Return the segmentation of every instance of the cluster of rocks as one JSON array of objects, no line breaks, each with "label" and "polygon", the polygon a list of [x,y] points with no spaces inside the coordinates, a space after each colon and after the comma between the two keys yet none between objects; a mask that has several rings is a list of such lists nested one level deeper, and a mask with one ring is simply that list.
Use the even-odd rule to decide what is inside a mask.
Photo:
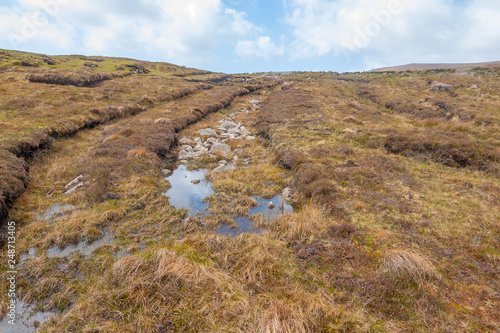
[{"label": "cluster of rocks", "polygon": [[210,156],[220,155],[227,158],[232,152],[232,147],[227,143],[231,140],[239,140],[254,141],[256,138],[247,130],[245,126],[238,124],[231,120],[222,120],[220,125],[216,129],[208,128],[202,129],[198,131],[199,136],[192,140],[189,138],[183,138],[178,142],[182,145],[178,157],[179,160],[184,160],[195,159],[205,155],[212,155]]}]

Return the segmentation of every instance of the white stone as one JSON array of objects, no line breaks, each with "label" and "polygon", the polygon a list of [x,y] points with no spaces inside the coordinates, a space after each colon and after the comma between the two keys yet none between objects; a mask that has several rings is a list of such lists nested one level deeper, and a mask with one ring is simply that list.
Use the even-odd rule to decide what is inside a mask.
[{"label": "white stone", "polygon": [[241,134],[241,131],[237,128],[233,128],[229,130],[228,133],[230,134],[237,135]]},{"label": "white stone", "polygon": [[80,175],[68,183],[65,187],[65,189],[67,189],[75,184],[76,184],[82,180],[83,179],[83,175]]},{"label": "white stone", "polygon": [[219,166],[212,171],[214,172],[220,172],[225,171],[225,165],[221,165]]},{"label": "white stone", "polygon": [[77,190],[76,189],[80,188],[84,186],[83,182],[81,182],[69,190],[64,193],[66,195],[68,195],[73,193]]},{"label": "white stone", "polygon": [[179,142],[182,144],[189,144],[193,142],[191,139],[187,138],[182,138]]},{"label": "white stone", "polygon": [[202,136],[217,136],[217,135],[216,131],[210,128],[206,128],[206,129],[199,130],[198,133]]},{"label": "white stone", "polygon": [[229,145],[221,143],[214,143],[210,150],[213,153],[220,153],[224,156],[225,156],[230,153],[231,153],[231,148]]},{"label": "white stone", "polygon": [[246,139],[248,141],[254,141],[256,138],[253,136],[247,136]]}]

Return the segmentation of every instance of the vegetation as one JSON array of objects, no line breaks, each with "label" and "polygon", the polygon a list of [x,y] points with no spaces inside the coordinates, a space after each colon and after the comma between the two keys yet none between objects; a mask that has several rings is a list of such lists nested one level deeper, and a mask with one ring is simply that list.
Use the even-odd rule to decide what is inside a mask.
[{"label": "vegetation", "polygon": [[[500,179],[500,85],[497,66],[474,71],[481,76],[458,75],[452,70],[443,71],[387,73],[292,73],[231,76],[162,64],[125,59],[71,56],[49,57],[55,64],[40,55],[0,51],[0,171],[3,217],[10,207],[10,219],[18,222],[17,255],[32,253],[19,267],[18,286],[22,300],[58,314],[40,327],[42,332],[463,332],[494,332],[500,329]],[[176,158],[180,137],[195,137],[201,128],[215,128],[231,114],[258,137],[256,141],[230,140],[229,146],[240,151],[233,170],[207,173],[216,193],[205,200],[209,203],[208,216],[186,216],[186,210],[174,208],[163,193],[171,186],[161,171]],[[265,232],[231,237],[217,233],[218,226],[234,224],[230,216],[246,216],[255,203],[254,197],[272,198],[288,186],[293,190],[289,201],[296,210],[271,219],[253,215],[254,224]],[[189,167],[213,170],[225,156],[217,155],[192,160]],[[52,253],[86,241],[91,252],[57,256]],[[0,300],[1,313],[7,312],[6,267],[2,262]],[[61,203],[74,205],[70,212],[43,219],[48,208]],[[30,82],[30,77],[74,77],[70,83]],[[434,80],[454,85],[451,92],[429,91]],[[80,175],[83,187],[67,195],[65,185]],[[73,84],[93,78],[95,73],[109,73],[88,84]]]}]

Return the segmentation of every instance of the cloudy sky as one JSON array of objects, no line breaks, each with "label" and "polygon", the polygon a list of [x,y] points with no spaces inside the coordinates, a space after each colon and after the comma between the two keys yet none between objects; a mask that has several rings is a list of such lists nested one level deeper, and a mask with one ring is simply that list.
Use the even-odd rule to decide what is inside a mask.
[{"label": "cloudy sky", "polygon": [[264,71],[301,70],[352,71],[417,62],[476,62],[500,60],[500,0],[177,0],[0,0],[0,48],[28,51],[50,54],[77,54],[131,57],[145,60],[162,61],[210,70],[232,73]]}]

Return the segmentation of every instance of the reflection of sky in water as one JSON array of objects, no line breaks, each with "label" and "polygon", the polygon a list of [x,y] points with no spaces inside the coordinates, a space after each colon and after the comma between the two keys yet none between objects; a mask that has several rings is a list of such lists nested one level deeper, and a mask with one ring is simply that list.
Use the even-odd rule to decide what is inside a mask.
[{"label": "reflection of sky in water", "polygon": [[[257,202],[257,206],[249,210],[249,216],[255,215],[261,213],[268,222],[272,221],[277,215],[293,212],[293,207],[285,202],[281,197],[281,195],[278,195],[271,199],[255,198]],[[216,230],[216,232],[223,235],[235,237],[240,235],[243,233],[259,233],[263,231],[263,229],[255,228],[252,221],[248,218],[242,217],[238,217],[233,220],[237,223],[237,228],[223,225]],[[273,202],[275,209],[268,209],[268,203]]]},{"label": "reflection of sky in water", "polygon": [[[188,171],[185,166],[181,165],[172,173],[172,175],[166,178],[170,183],[172,187],[166,192],[163,194],[169,197],[169,203],[178,209],[184,208],[189,209],[188,216],[195,216],[198,211],[203,215],[209,214],[205,209],[209,205],[201,200],[215,193],[209,182],[205,181],[204,182],[206,170]],[[192,184],[191,181],[196,178],[201,180],[201,183],[197,184]]]},{"label": "reflection of sky in water", "polygon": [[[208,215],[208,203],[203,202],[203,199],[215,193],[211,186],[210,182],[205,180],[205,176],[206,170],[188,171],[184,165],[181,165],[166,179],[170,181],[171,187],[164,195],[168,196],[170,204],[179,209],[183,208],[188,210],[188,216],[194,216],[199,212],[203,215]],[[293,212],[293,207],[285,202],[279,194],[271,199],[255,198],[257,202],[257,206],[249,210],[249,216],[255,215],[261,213],[267,221],[272,221],[277,215],[285,213]],[[236,228],[225,225],[221,226],[215,231],[220,234],[235,237],[243,233],[260,233],[264,229],[255,228],[252,221],[247,217],[235,217],[234,220],[237,226]],[[202,183],[196,184],[190,183],[194,179],[200,179]],[[269,209],[267,203],[273,202],[275,209]]]}]

